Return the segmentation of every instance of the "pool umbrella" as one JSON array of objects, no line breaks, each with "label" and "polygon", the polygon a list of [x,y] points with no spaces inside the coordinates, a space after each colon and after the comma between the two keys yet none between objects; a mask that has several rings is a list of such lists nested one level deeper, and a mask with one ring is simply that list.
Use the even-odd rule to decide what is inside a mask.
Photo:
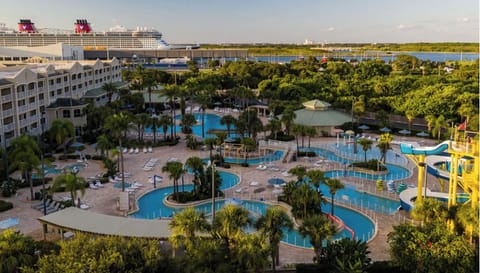
[{"label": "pool umbrella", "polygon": [[336,133],[343,133],[344,131],[344,130],[337,128],[335,128],[334,131]]},{"label": "pool umbrella", "polygon": [[362,130],[367,130],[371,128],[369,126],[362,124],[364,125],[360,125],[358,128]]},{"label": "pool umbrella", "polygon": [[355,135],[355,132],[352,130],[347,130],[345,133],[345,134],[350,135]]},{"label": "pool umbrella", "polygon": [[423,131],[422,131],[418,133],[417,132],[416,136],[423,137],[428,137],[429,135],[429,134]]},{"label": "pool umbrella", "polygon": [[391,129],[387,128],[388,127],[384,127],[379,130],[382,132],[391,132]]},{"label": "pool umbrella", "polygon": [[400,130],[398,133],[405,135],[412,133],[408,130],[402,129],[404,130]]}]

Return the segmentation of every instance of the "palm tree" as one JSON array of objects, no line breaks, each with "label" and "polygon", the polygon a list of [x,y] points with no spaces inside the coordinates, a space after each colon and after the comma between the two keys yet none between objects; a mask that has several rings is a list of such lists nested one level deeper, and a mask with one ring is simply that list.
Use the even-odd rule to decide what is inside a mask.
[{"label": "palm tree", "polygon": [[311,138],[316,136],[317,132],[316,128],[312,126],[306,126],[305,131],[307,137],[308,135],[308,146],[310,149],[310,144]]},{"label": "palm tree", "polygon": [[[318,195],[319,200],[322,201],[322,194],[320,190],[321,181],[322,183],[325,179],[325,177],[324,172],[323,172],[320,170],[310,170],[306,172],[306,176],[309,180],[310,183],[316,187],[316,191]],[[321,208],[320,206],[320,210],[321,212]]]},{"label": "palm tree", "polygon": [[161,115],[159,120],[158,121],[159,126],[161,127],[163,132],[164,138],[165,141],[167,138],[167,131],[169,126],[174,127],[173,121],[171,117],[165,114],[164,114],[162,115]]},{"label": "palm tree", "polygon": [[365,138],[361,138],[358,140],[358,144],[362,146],[362,150],[364,151],[364,160],[366,163],[367,159],[367,151],[370,150],[373,143],[373,141],[369,139]]},{"label": "palm tree", "polygon": [[194,187],[194,192],[196,192],[197,186],[199,186],[201,182],[200,179],[204,172],[204,163],[201,158],[197,157],[191,157],[186,160],[185,166],[193,172],[194,176],[194,181],[193,179]]},{"label": "palm tree", "polygon": [[306,209],[310,207],[308,206],[310,205],[316,208],[319,208],[320,203],[318,198],[319,194],[311,188],[308,184],[304,183],[302,183],[300,187],[293,193],[293,198],[294,202],[301,205],[302,209],[302,219],[307,219],[310,211]]},{"label": "palm tree", "polygon": [[412,123],[416,116],[416,113],[412,110],[409,110],[405,111],[405,116],[408,122],[408,126],[410,131],[412,130],[411,127]]},{"label": "palm tree", "polygon": [[108,131],[114,138],[116,138],[120,147],[120,160],[122,176],[122,192],[125,191],[125,177],[124,173],[125,171],[124,167],[123,152],[123,148],[122,141],[124,133],[128,130],[130,126],[129,123],[130,119],[128,115],[122,112],[118,114],[114,114],[108,117],[105,122],[104,129]]},{"label": "palm tree", "polygon": [[283,112],[281,118],[282,123],[284,124],[287,135],[289,135],[291,126],[296,117],[296,115],[292,107],[287,107]]},{"label": "palm tree", "polygon": [[424,116],[426,117],[424,118],[427,123],[427,128],[430,133],[433,127],[434,122],[435,124],[436,117],[433,115],[426,115],[428,116]]},{"label": "palm tree", "polygon": [[245,150],[245,164],[247,164],[248,154],[250,152],[256,150],[257,146],[257,145],[256,141],[252,138],[248,137],[249,138],[243,138],[241,141],[242,144]]},{"label": "palm tree", "polygon": [[327,240],[335,234],[336,232],[335,226],[322,214],[314,214],[304,220],[302,224],[299,229],[299,232],[304,238],[308,236],[310,238],[310,242],[313,246],[317,262],[320,262],[323,245],[323,241],[326,237]]},{"label": "palm tree", "polygon": [[[61,174],[55,178],[52,188],[52,192],[55,192],[59,187],[64,186],[66,191],[70,192],[72,203],[73,201],[74,203],[77,198],[77,191],[80,191],[82,198],[85,193],[85,189],[86,183],[85,179],[82,177],[77,177],[76,174],[68,173],[64,173],[66,174]],[[78,197],[77,206],[80,207],[80,197]]]},{"label": "palm tree", "polygon": [[440,142],[441,135],[442,133],[442,129],[447,128],[448,128],[448,124],[443,115],[441,115],[435,119],[434,126],[432,130],[432,136],[435,137],[437,136],[438,142]]},{"label": "palm tree", "polygon": [[306,175],[306,167],[304,166],[299,165],[297,166],[292,168],[287,172],[293,175],[297,176],[297,182],[299,182],[303,181],[303,180]]},{"label": "palm tree", "polygon": [[331,194],[331,213],[333,217],[334,215],[334,203],[335,195],[337,191],[344,188],[345,187],[343,183],[341,183],[338,179],[332,178],[327,178],[325,182],[329,189],[329,193]]},{"label": "palm tree", "polygon": [[202,138],[205,138],[205,113],[207,108],[211,101],[211,97],[209,95],[202,93],[198,96],[197,101],[199,104],[200,102],[200,107],[202,111]]},{"label": "palm tree", "polygon": [[204,140],[204,145],[206,145],[209,151],[209,158],[212,162],[213,161],[212,152],[214,148],[214,146],[217,142],[216,138],[207,138],[205,139]]},{"label": "palm tree", "polygon": [[107,92],[108,102],[109,103],[111,103],[113,95],[113,94],[117,92],[117,88],[115,84],[112,82],[106,82],[108,83],[104,83],[101,88],[105,91]]},{"label": "palm tree", "polygon": [[109,139],[105,134],[101,134],[103,135],[98,136],[95,148],[96,152],[98,150],[100,150],[102,156],[106,156],[107,157],[109,156],[108,151],[112,148],[112,144]]},{"label": "palm tree", "polygon": [[266,127],[269,131],[270,129],[270,137],[274,136],[273,137],[273,139],[277,140],[277,134],[281,129],[281,121],[277,119],[273,118],[274,119],[270,119]]},{"label": "palm tree", "polygon": [[186,134],[188,134],[192,133],[192,131],[191,127],[196,124],[196,120],[194,115],[189,113],[187,114],[182,115],[180,126],[182,127],[182,132]]},{"label": "palm tree", "polygon": [[390,143],[393,141],[393,137],[388,133],[386,133],[381,135],[379,140],[377,146],[380,150],[382,155],[380,159],[381,162],[383,160],[384,165],[386,161],[386,154],[389,149],[391,149]]},{"label": "palm tree", "polygon": [[236,118],[231,115],[226,115],[221,118],[220,123],[222,125],[226,125],[227,129],[227,137],[231,136],[230,135],[230,131],[233,124],[235,124]]},{"label": "palm tree", "polygon": [[270,254],[272,261],[272,272],[276,272],[276,267],[279,263],[279,244],[283,236],[285,229],[290,230],[293,228],[293,223],[288,215],[284,211],[277,207],[272,207],[267,209],[266,214],[262,216],[258,219],[256,223],[256,227],[263,235],[267,237],[270,245]]},{"label": "palm tree", "polygon": [[298,156],[300,151],[299,150],[299,136],[302,132],[302,125],[294,124],[293,125],[291,128],[291,131],[295,136],[297,151],[297,156]]},{"label": "palm tree", "polygon": [[68,137],[74,137],[75,135],[74,126],[72,122],[68,120],[64,119],[57,119],[52,122],[52,125],[50,129],[50,135],[51,139],[55,139],[57,145],[63,144],[64,146],[64,154],[66,154],[67,148],[66,141]]},{"label": "palm tree", "polygon": [[138,139],[140,142],[143,141],[144,131],[145,133],[145,127],[149,125],[150,121],[150,115],[146,113],[140,113],[136,115],[135,116],[135,121],[137,125],[138,133]]},{"label": "palm tree", "polygon": [[248,216],[249,212],[245,209],[239,206],[231,205],[225,205],[222,210],[218,211],[215,218],[212,227],[214,232],[221,238],[225,241],[229,249],[233,249],[240,237],[244,234],[243,229],[252,222]]},{"label": "palm tree", "polygon": [[152,116],[149,120],[149,125],[153,134],[153,141],[154,145],[156,143],[157,129],[161,126],[159,118],[156,116]]},{"label": "palm tree", "polygon": [[210,226],[203,213],[200,213],[193,208],[194,207],[190,207],[185,209],[179,213],[175,214],[172,220],[169,224],[171,230],[171,234],[169,240],[174,247],[178,248],[181,246],[185,246],[188,251],[193,248],[195,243],[196,237],[196,232],[205,232],[209,230]]},{"label": "palm tree", "polygon": [[169,178],[173,180],[174,188],[174,193],[175,199],[178,203],[179,202],[178,189],[178,181],[185,172],[185,168],[184,170],[183,165],[181,162],[171,161],[172,162],[168,162],[162,167],[162,171],[165,172],[169,173]]},{"label": "palm tree", "polygon": [[[35,199],[34,198],[33,187],[33,183],[31,175],[34,169],[38,169],[40,162],[39,156],[41,152],[37,142],[33,138],[29,136],[22,136],[13,140],[10,145],[8,155],[10,164],[9,169],[12,170],[19,169],[21,173],[23,178],[30,186],[31,200]],[[42,172],[45,170],[41,170]]]},{"label": "palm tree", "polygon": [[173,140],[176,135],[175,128],[174,123],[175,125],[175,98],[179,93],[180,87],[176,85],[166,85],[162,91],[163,95],[167,97],[169,101],[171,112],[171,119],[172,123],[171,130],[171,139]]}]

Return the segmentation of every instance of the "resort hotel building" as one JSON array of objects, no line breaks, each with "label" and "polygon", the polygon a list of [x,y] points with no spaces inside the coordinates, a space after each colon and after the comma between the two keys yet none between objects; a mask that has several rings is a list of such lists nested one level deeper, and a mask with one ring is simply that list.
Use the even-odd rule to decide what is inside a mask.
[{"label": "resort hotel building", "polygon": [[0,64],[0,90],[1,94],[0,117],[0,140],[1,145],[7,144],[13,139],[22,135],[39,135],[42,131],[42,124],[45,131],[49,129],[53,121],[57,119],[68,119],[74,124],[76,134],[81,135],[82,127],[86,125],[86,117],[83,110],[87,105],[88,99],[98,106],[107,102],[107,94],[101,87],[106,83],[120,84],[121,80],[121,64],[116,58],[106,61],[48,61],[44,63],[22,64],[7,66]]}]

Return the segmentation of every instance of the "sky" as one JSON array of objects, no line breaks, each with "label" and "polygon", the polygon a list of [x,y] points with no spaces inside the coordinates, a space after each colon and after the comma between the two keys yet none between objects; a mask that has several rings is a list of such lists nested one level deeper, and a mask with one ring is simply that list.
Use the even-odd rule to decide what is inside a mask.
[{"label": "sky", "polygon": [[73,24],[76,19],[87,19],[95,31],[105,31],[116,25],[132,28],[143,26],[156,29],[163,33],[163,38],[170,43],[303,43],[306,39],[319,43],[375,43],[438,42],[479,42],[479,0],[473,0],[75,0],[0,0],[0,23],[5,23],[8,27],[17,28],[18,19],[31,19],[37,28],[73,29]]}]

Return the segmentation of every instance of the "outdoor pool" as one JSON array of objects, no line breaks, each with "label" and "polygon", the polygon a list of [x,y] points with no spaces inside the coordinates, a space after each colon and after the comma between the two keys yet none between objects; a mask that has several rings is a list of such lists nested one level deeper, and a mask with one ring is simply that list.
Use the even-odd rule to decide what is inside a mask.
[{"label": "outdoor pool", "polygon": [[[213,134],[208,134],[208,131],[214,129],[223,130],[227,129],[226,125],[223,125],[220,123],[221,117],[215,114],[205,113],[204,117],[205,119],[204,126],[205,138],[212,138],[217,137]],[[197,122],[196,124],[192,126],[192,133],[198,137],[202,137],[202,113],[193,113]],[[179,124],[181,119],[181,115],[176,115],[175,118],[177,124]],[[181,132],[181,125],[175,125],[176,132]],[[163,134],[163,128],[157,128],[157,134]],[[145,131],[147,133],[152,133],[152,128],[146,128]],[[168,127],[167,134],[170,134],[171,127]],[[231,129],[233,133],[234,127],[232,124]],[[235,134],[231,134],[230,136],[235,136]]]}]

